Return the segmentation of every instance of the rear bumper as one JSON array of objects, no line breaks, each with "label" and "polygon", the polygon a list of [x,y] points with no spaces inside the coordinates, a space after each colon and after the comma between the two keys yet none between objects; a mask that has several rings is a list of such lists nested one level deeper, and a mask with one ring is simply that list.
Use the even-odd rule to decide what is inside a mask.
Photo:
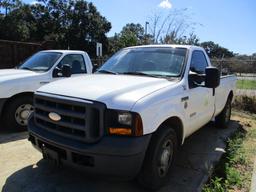
[{"label": "rear bumper", "polygon": [[29,122],[28,126],[29,134],[29,139],[34,146],[36,148],[43,153],[45,147],[46,148],[58,153],[58,158],[61,164],[67,164],[78,168],[84,171],[92,174],[122,178],[133,178],[137,175],[141,168],[145,155],[145,153],[151,137],[151,135],[147,135],[142,137],[115,137],[113,136],[109,137],[105,136],[97,143],[93,144],[89,144],[65,138],[47,131],[36,126],[32,118]]},{"label": "rear bumper", "polygon": [[5,103],[7,99],[5,98],[1,98],[0,101],[0,116],[1,116],[3,109]]}]

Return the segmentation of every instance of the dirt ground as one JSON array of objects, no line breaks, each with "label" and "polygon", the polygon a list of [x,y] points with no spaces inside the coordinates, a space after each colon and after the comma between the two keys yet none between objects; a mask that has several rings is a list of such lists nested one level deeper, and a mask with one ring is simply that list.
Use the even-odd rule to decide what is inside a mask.
[{"label": "dirt ground", "polygon": [[[109,191],[113,192],[118,191],[136,191],[145,191],[138,186],[135,181],[121,181],[99,178],[93,178],[86,174],[66,167],[62,167],[58,168],[46,161],[42,159],[42,154],[35,150],[27,139],[27,133],[14,133],[8,132],[0,130],[0,189],[5,192],[14,192],[18,191],[31,192],[35,192],[75,191],[87,191],[92,192],[97,191]],[[237,130],[241,126],[237,120],[232,120],[228,129],[218,129],[211,123],[201,129],[193,135],[189,137],[179,151],[177,160],[173,168],[168,184],[159,190],[161,192],[167,192],[200,191],[203,184],[207,181],[208,177],[211,172],[213,167],[218,161],[223,153],[226,145],[225,140]]]}]

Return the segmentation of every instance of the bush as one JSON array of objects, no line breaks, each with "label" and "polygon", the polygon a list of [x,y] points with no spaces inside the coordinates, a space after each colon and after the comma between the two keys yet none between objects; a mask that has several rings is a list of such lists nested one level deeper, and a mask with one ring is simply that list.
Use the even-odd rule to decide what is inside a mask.
[{"label": "bush", "polygon": [[236,96],[233,103],[233,107],[239,110],[247,111],[252,113],[256,113],[256,96],[252,96],[240,95],[241,96]]}]

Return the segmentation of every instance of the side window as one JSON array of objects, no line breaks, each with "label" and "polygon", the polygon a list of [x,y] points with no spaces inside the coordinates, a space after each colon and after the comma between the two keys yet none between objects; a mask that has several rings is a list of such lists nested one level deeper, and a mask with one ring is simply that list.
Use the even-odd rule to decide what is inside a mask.
[{"label": "side window", "polygon": [[201,74],[204,74],[205,73],[205,69],[208,65],[207,61],[203,52],[201,51],[194,51],[192,54],[192,56],[190,68],[191,71]]},{"label": "side window", "polygon": [[59,68],[61,69],[64,64],[69,64],[71,66],[71,70],[72,74],[75,74],[86,73],[86,71],[84,59],[82,55],[78,54],[71,54],[67,55],[62,59],[58,65],[58,69]]}]

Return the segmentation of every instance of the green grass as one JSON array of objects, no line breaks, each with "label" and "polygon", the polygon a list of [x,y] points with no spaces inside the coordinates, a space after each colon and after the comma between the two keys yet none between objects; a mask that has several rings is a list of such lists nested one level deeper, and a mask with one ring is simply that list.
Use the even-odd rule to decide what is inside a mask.
[{"label": "green grass", "polygon": [[237,82],[236,87],[239,89],[256,89],[256,80],[251,80],[239,79]]},{"label": "green grass", "polygon": [[227,141],[227,145],[226,152],[218,164],[215,168],[213,175],[208,184],[204,185],[203,192],[227,192],[246,191],[250,191],[250,186],[253,168],[254,159],[256,155],[256,147],[255,149],[256,141],[256,120],[255,116],[241,116],[236,114],[234,120],[239,120],[244,129],[239,130]]}]

